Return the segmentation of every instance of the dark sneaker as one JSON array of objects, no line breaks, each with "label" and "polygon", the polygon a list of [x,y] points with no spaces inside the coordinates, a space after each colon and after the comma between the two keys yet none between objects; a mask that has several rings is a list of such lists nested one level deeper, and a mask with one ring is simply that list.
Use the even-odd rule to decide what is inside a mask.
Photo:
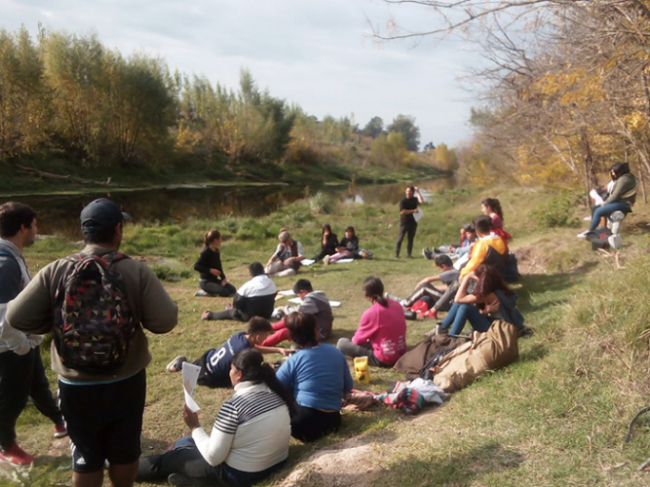
[{"label": "dark sneaker", "polygon": [[178,473],[173,473],[168,476],[167,480],[170,485],[177,486],[189,487],[194,486],[204,486],[211,485],[206,479],[196,478],[188,476],[184,474]]},{"label": "dark sneaker", "polygon": [[434,257],[432,253],[428,248],[429,247],[425,247],[422,251],[422,254],[426,260],[432,260]]},{"label": "dark sneaker", "polygon": [[519,332],[519,337],[524,338],[533,336],[534,332],[534,330],[526,326],[524,326]]},{"label": "dark sneaker", "polygon": [[188,360],[185,356],[178,356],[172,360],[166,367],[167,372],[180,372],[182,369],[182,364]]}]

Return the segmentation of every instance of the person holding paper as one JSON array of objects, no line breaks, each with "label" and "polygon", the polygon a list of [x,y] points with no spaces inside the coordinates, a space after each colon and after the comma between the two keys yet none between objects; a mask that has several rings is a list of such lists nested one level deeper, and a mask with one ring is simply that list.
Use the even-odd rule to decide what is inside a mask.
[{"label": "person holding paper", "polygon": [[[239,351],[256,347],[262,353],[282,353],[287,356],[290,350],[270,347],[259,347],[273,331],[272,325],[265,318],[255,317],[249,321],[247,331],[237,333],[231,337],[219,348],[206,351],[200,358],[191,362],[201,368],[197,384],[211,388],[227,388],[231,386],[230,376],[229,375],[233,358]],[[167,372],[180,372],[187,359],[185,356],[178,356],[167,365]]]},{"label": "person holding paper", "polygon": [[248,486],[259,482],[283,466],[287,458],[291,431],[291,414],[296,410],[292,394],[279,381],[270,365],[264,363],[262,355],[255,350],[245,349],[237,353],[233,359],[229,374],[231,382],[235,389],[235,395],[223,404],[209,435],[201,426],[198,415],[192,412],[185,404],[182,417],[191,431],[191,435],[176,441],[172,449],[162,454],[140,458],[137,482],[158,482],[166,480],[173,485],[225,485]]},{"label": "person holding paper", "polygon": [[399,202],[400,218],[399,234],[396,242],[395,253],[396,258],[399,258],[402,242],[405,236],[408,236],[407,243],[407,255],[410,259],[412,256],[413,243],[417,228],[417,221],[414,215],[418,212],[418,205],[423,203],[423,198],[418,188],[411,185],[405,189],[405,197]]}]

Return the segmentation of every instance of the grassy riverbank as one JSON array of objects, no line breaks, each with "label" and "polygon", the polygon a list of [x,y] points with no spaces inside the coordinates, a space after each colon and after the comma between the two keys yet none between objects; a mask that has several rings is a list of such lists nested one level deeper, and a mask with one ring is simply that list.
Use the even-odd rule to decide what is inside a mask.
[{"label": "grassy riverbank", "polygon": [[[557,209],[550,192],[534,189],[509,188],[495,194],[466,189],[435,194],[418,229],[416,249],[456,240],[458,227],[479,213],[481,197],[496,196],[502,200],[507,228],[515,237],[511,247],[518,255],[523,278],[515,287],[528,325],[536,331],[535,336],[520,341],[520,360],[504,370],[489,374],[473,385],[453,395],[451,402],[412,418],[382,407],[367,413],[345,414],[342,431],[310,446],[292,442],[289,464],[266,485],[280,485],[292,471],[295,485],[460,486],[641,485],[648,479],[635,468],[648,457],[649,431],[646,420],[635,429],[631,444],[623,444],[627,425],[637,411],[647,405],[649,368],[647,318],[650,308],[645,291],[650,283],[650,257],[646,254],[649,208],[640,204],[624,224],[625,247],[621,252],[618,266],[614,258],[591,251],[588,244],[575,238],[578,228],[546,229],[529,217],[534,208]],[[265,262],[272,251],[278,229],[286,226],[303,244],[308,255],[317,252],[320,225],[330,221],[339,235],[347,224],[354,224],[363,247],[373,250],[376,259],[326,267],[319,265],[303,270],[302,275],[343,305],[335,311],[334,343],[340,336],[351,336],[367,303],[361,296],[361,284],[368,275],[380,276],[389,292],[405,296],[419,279],[431,273],[434,266],[421,258],[394,260],[392,246],[397,232],[397,213],[395,205],[334,205],[312,200],[299,202],[261,219],[226,219],[216,222],[190,220],[182,225],[127,225],[124,252],[144,258],[166,282],[166,287],[180,306],[179,325],[170,335],[149,336],[153,360],[149,368],[143,443],[144,455],[164,451],[172,441],[187,432],[180,415],[182,398],[179,375],[165,373],[164,366],[177,354],[195,358],[243,327],[240,323],[199,321],[203,309],[222,309],[229,300],[192,297],[198,285],[197,276],[189,270],[199,251],[203,231],[215,227],[224,232],[223,259],[228,278],[239,286],[246,280],[246,265],[255,260]],[[51,425],[30,405],[18,421],[19,440],[25,449],[42,457],[41,464],[23,476],[22,485],[68,485],[70,476],[68,441],[51,439]],[[26,252],[32,272],[50,261],[78,249],[72,243],[46,237]],[[196,398],[202,408],[201,422],[210,426],[221,403],[231,392],[199,389]],[[372,390],[379,391],[403,377],[391,370],[372,369]],[[434,323],[430,320],[409,322],[407,341],[413,346]],[[276,279],[279,289],[291,288],[294,278]],[[337,450],[316,460],[309,459],[313,452]],[[574,217],[586,215],[584,208],[574,208]],[[14,479],[0,485],[21,485],[19,478]]]},{"label": "grassy riverbank", "polygon": [[448,177],[450,174],[426,164],[398,168],[390,168],[352,164],[314,163],[307,166],[300,166],[293,164],[267,164],[241,165],[233,169],[223,160],[216,160],[211,165],[200,159],[188,157],[182,160],[168,161],[155,166],[133,166],[127,169],[117,166],[92,167],[62,159],[26,160],[16,165],[0,161],[0,170],[3,176],[0,180],[0,197],[41,194],[76,194],[92,191],[126,191],[182,185],[243,184],[294,183],[299,180],[302,184],[315,186],[327,183],[347,184],[354,181],[358,184],[383,184],[431,179],[439,177]]}]

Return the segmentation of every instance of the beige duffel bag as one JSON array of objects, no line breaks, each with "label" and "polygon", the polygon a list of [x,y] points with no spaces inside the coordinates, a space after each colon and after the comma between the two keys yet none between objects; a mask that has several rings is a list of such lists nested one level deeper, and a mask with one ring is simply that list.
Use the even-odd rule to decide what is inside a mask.
[{"label": "beige duffel bag", "polygon": [[473,382],[488,370],[496,370],[506,366],[516,361],[518,357],[518,347],[517,343],[519,332],[515,326],[502,320],[495,320],[486,333],[473,333],[472,340],[458,347],[443,358],[437,366],[431,369],[434,375],[433,382],[445,391],[449,393],[457,391]]}]

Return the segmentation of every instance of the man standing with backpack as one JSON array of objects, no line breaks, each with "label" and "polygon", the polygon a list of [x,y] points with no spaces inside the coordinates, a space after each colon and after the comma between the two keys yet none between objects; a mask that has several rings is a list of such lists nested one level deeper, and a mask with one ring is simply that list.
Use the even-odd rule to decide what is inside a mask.
[{"label": "man standing with backpack", "polygon": [[81,211],[81,224],[86,246],[82,252],[54,262],[40,271],[19,297],[9,304],[6,321],[13,327],[24,332],[54,334],[51,350],[53,370],[59,374],[61,406],[72,442],[73,462],[73,486],[78,487],[100,487],[103,482],[103,469],[106,460],[109,464],[109,477],[113,486],[132,486],[137,474],[143,413],[146,393],[146,367],[151,359],[143,328],[157,334],[170,332],[177,323],[178,309],[153,272],[143,263],[130,259],[119,251],[123,235],[123,220],[128,218],[113,201],[101,198],[92,202]]},{"label": "man standing with backpack", "polygon": [[25,334],[8,326],[4,320],[8,301],[13,299],[26,287],[30,280],[30,275],[23,257],[23,248],[31,246],[34,242],[37,231],[36,212],[26,205],[10,201],[0,206],[0,460],[15,465],[27,465],[33,463],[34,457],[20,448],[16,442],[16,422],[30,396],[39,411],[52,420],[55,425],[54,437],[60,438],[67,434],[62,415],[51,393],[40,355],[40,344],[43,339],[42,335]]}]

